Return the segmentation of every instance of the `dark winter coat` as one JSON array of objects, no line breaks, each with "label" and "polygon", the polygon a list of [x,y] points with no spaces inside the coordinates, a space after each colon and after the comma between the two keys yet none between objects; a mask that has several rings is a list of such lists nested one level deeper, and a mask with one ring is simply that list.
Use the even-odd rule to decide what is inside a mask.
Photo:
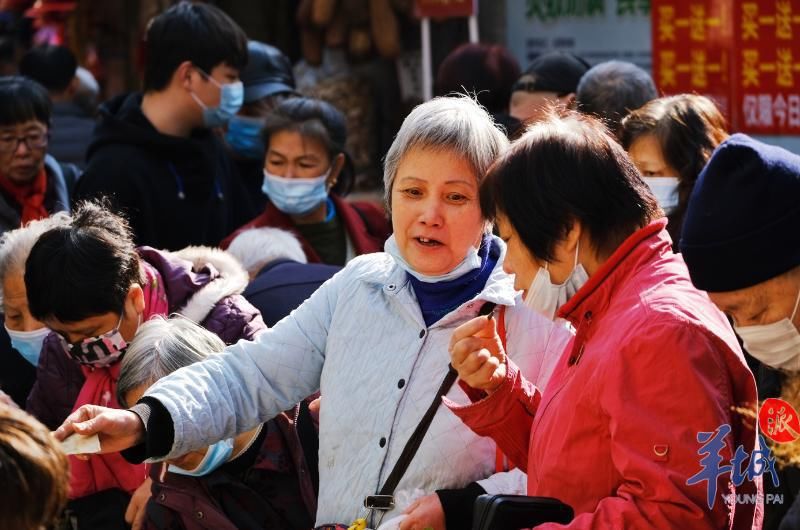
[{"label": "dark winter coat", "polygon": [[48,145],[48,152],[62,163],[70,163],[84,169],[87,149],[90,143],[95,125],[95,119],[78,105],[72,102],[54,102],[51,119],[50,138]]},{"label": "dark winter coat", "polygon": [[141,111],[142,94],[135,93],[114,98],[100,107],[100,118],[87,154],[88,166],[76,189],[76,200],[106,195],[128,216],[138,244],[174,250],[191,245],[218,245],[222,238],[256,214],[241,182],[219,139],[209,130],[195,130],[189,138],[166,135],[157,131]]},{"label": "dark winter coat", "polygon": [[271,327],[310,297],[317,288],[339,271],[341,267],[316,263],[299,263],[295,261],[281,259],[270,263],[263,268],[248,286],[244,293],[245,298],[260,310],[267,325]]},{"label": "dark winter coat", "polygon": [[163,465],[154,465],[151,470],[152,494],[146,508],[145,529],[152,530],[212,529],[217,530],[258,530],[268,528],[287,530],[302,530],[312,528],[316,507],[315,492],[296,429],[295,419],[283,413],[263,424],[255,445],[236,459],[228,462],[207,476],[193,477],[166,472]]}]

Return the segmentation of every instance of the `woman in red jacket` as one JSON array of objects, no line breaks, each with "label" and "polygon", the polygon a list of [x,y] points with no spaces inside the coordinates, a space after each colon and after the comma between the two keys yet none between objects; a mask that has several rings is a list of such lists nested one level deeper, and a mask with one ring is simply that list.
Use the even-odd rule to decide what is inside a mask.
[{"label": "woman in red jacket", "polygon": [[225,249],[242,230],[261,227],[272,227],[290,230],[299,238],[309,263],[323,263],[342,266],[355,256],[383,250],[383,244],[392,231],[385,213],[376,205],[366,202],[349,202],[343,198],[353,185],[353,167],[345,150],[346,132],[344,115],[332,105],[324,101],[310,98],[293,98],[280,103],[266,119],[263,135],[266,145],[263,191],[267,196],[268,202],[263,213],[236,231],[221,243]]},{"label": "woman in red jacket", "polygon": [[740,477],[728,467],[740,446],[742,455],[769,464],[768,454],[755,453],[757,432],[735,407],[754,407],[757,399],[755,383],[728,322],[705,293],[693,288],[683,259],[672,252],[663,211],[624,151],[595,119],[572,113],[535,125],[493,167],[480,189],[485,216],[496,216],[501,237],[508,242],[505,270],[516,274],[516,287],[524,291],[526,304],[551,318],[565,318],[576,330],[575,338],[567,345],[546,389],[538,389],[525,379],[525,369],[507,359],[492,319],[478,317],[456,329],[451,342],[452,361],[473,404],[446,404],[478,434],[491,436],[511,459],[528,473],[528,495],[555,497],[573,507],[576,516],[567,528],[690,528],[695,529],[760,528],[763,504],[727,504],[728,494],[755,494],[761,491],[760,473],[773,475],[770,465]]}]

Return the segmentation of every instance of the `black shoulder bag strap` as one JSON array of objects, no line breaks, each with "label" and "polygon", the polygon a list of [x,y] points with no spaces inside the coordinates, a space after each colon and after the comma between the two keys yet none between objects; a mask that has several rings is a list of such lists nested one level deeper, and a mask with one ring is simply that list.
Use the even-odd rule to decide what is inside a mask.
[{"label": "black shoulder bag strap", "polygon": [[[448,371],[435,396],[420,422],[406,444],[399,458],[379,492],[374,496],[370,496],[365,499],[365,507],[377,510],[391,510],[394,506],[392,495],[415,455],[442,401],[441,399],[450,389],[456,380],[458,375],[451,365],[448,365]],[[487,315],[493,311],[496,305],[491,302],[487,302],[480,308],[479,315]]]}]

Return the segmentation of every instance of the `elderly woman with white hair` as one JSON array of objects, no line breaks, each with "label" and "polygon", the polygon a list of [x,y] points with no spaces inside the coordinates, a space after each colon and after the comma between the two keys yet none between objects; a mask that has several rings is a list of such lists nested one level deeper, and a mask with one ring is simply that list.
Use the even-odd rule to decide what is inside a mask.
[{"label": "elderly woman with white hair", "polygon": [[518,364],[539,384],[544,384],[569,335],[563,328],[522,306],[512,278],[502,269],[506,245],[490,232],[490,224],[480,211],[478,191],[482,176],[509,144],[486,111],[467,97],[434,99],[415,108],[405,120],[386,157],[384,179],[394,232],[382,252],[356,257],[289,316],[251,342],[241,341],[215,356],[162,378],[128,412],[86,406],[74,412],[55,435],[100,433],[103,452],[131,448],[128,457],[168,459],[246,431],[321,389],[319,466],[320,482],[316,524],[325,528],[345,528],[354,519],[371,528],[403,516],[396,529],[459,529],[471,527],[472,503],[480,493],[522,492],[519,473],[496,473],[496,444],[471,432],[440,405],[442,395],[465,398],[449,366],[448,343],[454,328],[479,314],[493,311]]},{"label": "elderly woman with white hair", "polygon": [[[30,312],[24,280],[25,264],[32,248],[41,234],[52,228],[69,224],[70,218],[66,212],[59,212],[50,217],[30,222],[26,226],[6,232],[0,238],[0,297],[4,319],[4,328],[9,337],[11,347],[16,353],[2,361],[0,385],[19,405],[24,406],[25,399],[35,379],[35,374],[44,340],[51,331],[44,324],[33,317]],[[74,384],[80,387],[82,376],[76,368],[72,378],[68,373],[63,381],[64,385]],[[3,356],[7,353],[4,349]]]},{"label": "elderly woman with white hair", "polygon": [[[152,493],[145,508],[142,524],[144,528],[177,530],[183,528],[193,528],[200,513],[205,521],[219,529],[235,528],[239,530],[270,528],[305,530],[311,526],[316,503],[314,490],[297,430],[298,406],[292,411],[282,413],[250,430],[151,467]],[[185,318],[176,316],[168,320],[158,316],[142,325],[123,358],[117,388],[118,401],[123,406],[136,402],[153,383],[176,370],[208,358],[210,352],[221,351],[225,345],[219,337]]]}]

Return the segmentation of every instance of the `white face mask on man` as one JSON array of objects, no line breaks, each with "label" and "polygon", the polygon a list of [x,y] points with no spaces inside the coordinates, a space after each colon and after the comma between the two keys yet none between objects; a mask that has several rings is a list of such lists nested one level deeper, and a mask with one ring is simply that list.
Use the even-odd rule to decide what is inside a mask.
[{"label": "white face mask on man", "polygon": [[539,269],[533,280],[524,300],[525,305],[539,312],[552,321],[558,309],[562,306],[587,282],[589,277],[583,265],[578,262],[579,245],[577,244],[573,269],[563,284],[553,284],[550,279],[549,262]]},{"label": "white face mask on man", "polygon": [[778,369],[794,372],[800,371],[800,333],[793,323],[800,301],[800,289],[791,316],[770,324],[734,327],[744,344],[745,349],[754,357],[765,364]]}]

